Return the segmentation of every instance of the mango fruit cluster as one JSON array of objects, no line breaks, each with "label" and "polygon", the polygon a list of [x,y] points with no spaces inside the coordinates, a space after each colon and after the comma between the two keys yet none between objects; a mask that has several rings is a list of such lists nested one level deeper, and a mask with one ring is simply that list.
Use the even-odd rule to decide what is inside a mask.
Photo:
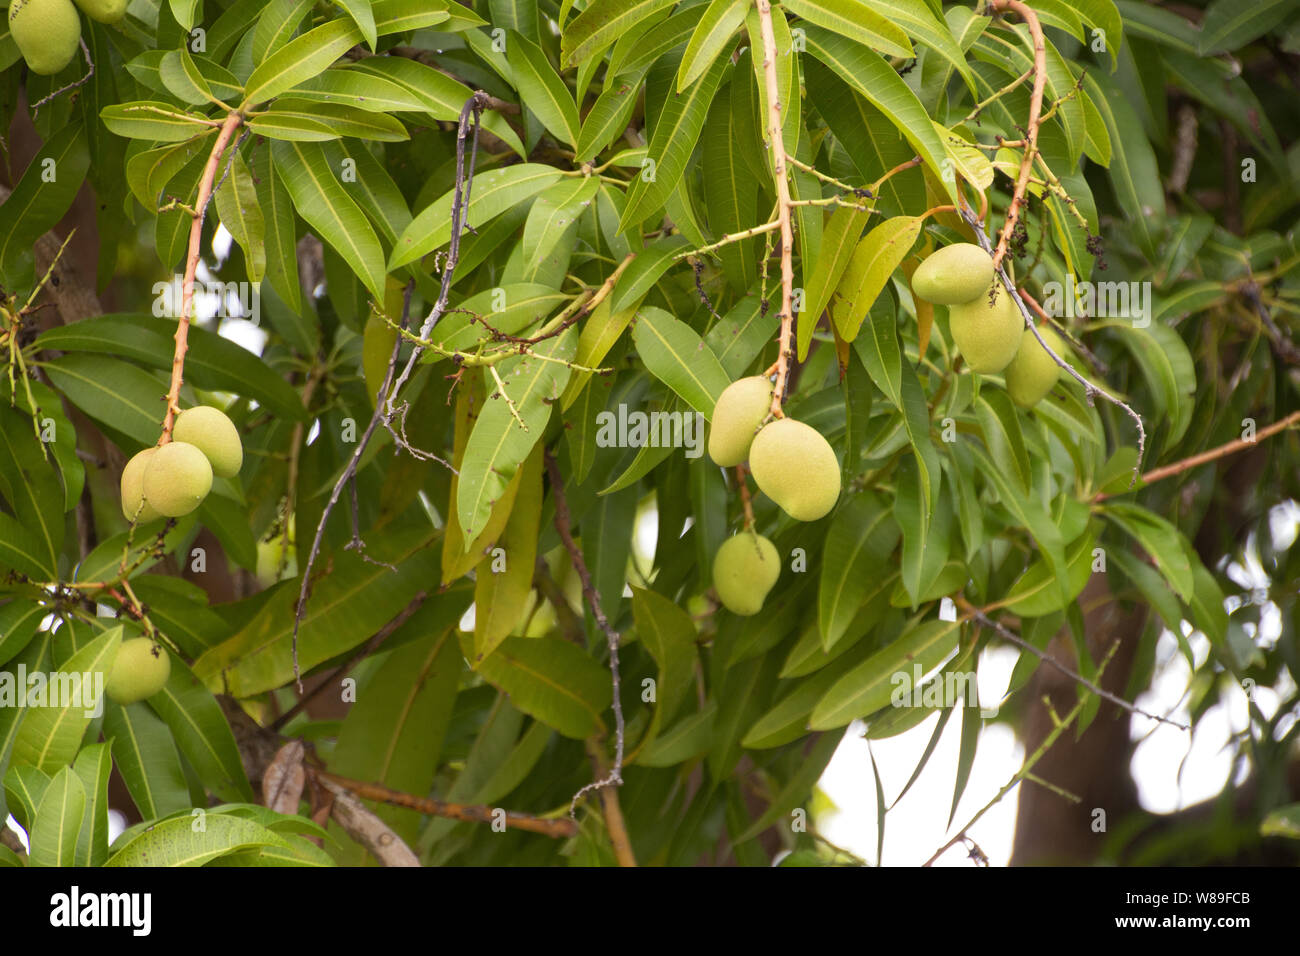
[{"label": "mango fruit cluster", "polygon": [[[1003,374],[1010,397],[1021,407],[1032,407],[1048,394],[1062,371],[1026,325],[1012,297],[996,284],[992,257],[975,243],[953,243],[936,251],[925,259],[912,275],[912,292],[923,301],[949,306],[950,331],[958,350],[972,370],[984,374]],[[1046,325],[1040,330],[1045,343],[1060,356],[1064,354],[1064,341]]]},{"label": "mango fruit cluster", "polygon": [[[815,428],[791,418],[778,418],[764,425],[772,406],[773,384],[764,376],[753,376],[736,380],[721,393],[715,406],[708,442],[709,457],[719,466],[730,467],[747,461],[758,488],[796,521],[815,521],[827,515],[837,502],[841,490],[840,465],[833,448]],[[716,554],[713,566],[714,587],[722,604],[737,615],[757,614],[780,573],[779,554],[770,540],[748,529],[725,541]]]},{"label": "mango fruit cluster", "polygon": [[128,521],[143,523],[163,517],[180,517],[195,510],[211,490],[214,476],[234,477],[242,466],[243,450],[238,430],[223,412],[213,407],[199,406],[181,412],[175,420],[171,442],[144,449],[129,460],[123,471],[120,484],[122,510]]}]

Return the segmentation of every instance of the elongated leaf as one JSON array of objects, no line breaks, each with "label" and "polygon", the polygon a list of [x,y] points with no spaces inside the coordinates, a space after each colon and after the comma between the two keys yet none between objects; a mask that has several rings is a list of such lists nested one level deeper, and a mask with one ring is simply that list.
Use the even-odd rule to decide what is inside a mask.
[{"label": "elongated leaf", "polygon": [[190,796],[179,754],[167,726],[145,702],[125,706],[110,704],[106,709],[103,727],[105,736],[112,740],[114,762],[140,815],[145,819],[153,819],[190,807]]},{"label": "elongated leaf", "polygon": [[633,332],[638,351],[648,370],[667,385],[707,419],[711,419],[717,398],[730,382],[720,363],[694,330],[662,310],[654,307],[646,307],[638,311]]},{"label": "elongated leaf", "polygon": [[904,675],[910,682],[918,666],[923,675],[936,667],[957,647],[960,626],[957,622],[929,621],[916,626],[904,636],[873,655],[838,681],[817,704],[808,723],[812,730],[826,730],[846,724],[855,718],[866,716],[888,705],[895,690],[899,685],[895,675]]},{"label": "elongated leaf", "polygon": [[277,99],[272,107],[251,119],[248,126],[256,133],[273,139],[303,142],[322,142],[344,137],[352,137],[383,142],[397,142],[407,140],[409,135],[401,122],[385,113],[359,109],[347,104],[315,101],[292,96],[284,96]]},{"label": "elongated leaf", "polygon": [[470,435],[460,471],[456,504],[460,524],[466,537],[471,539],[479,533],[491,512],[493,503],[501,496],[520,465],[542,436],[551,413],[551,404],[560,397],[569,375],[569,369],[565,362],[571,362],[576,351],[577,333],[572,327],[559,336],[545,341],[535,348],[534,352],[500,362],[498,373],[505,384],[504,397],[489,398]]},{"label": "elongated leaf", "polygon": [[100,118],[110,131],[122,137],[162,142],[180,142],[210,130],[214,124],[201,115],[181,109],[169,103],[154,101],[134,101],[106,106],[100,111]]},{"label": "elongated leaf", "polygon": [[245,103],[251,105],[266,101],[325,69],[345,52],[364,38],[360,29],[351,20],[337,19],[326,23],[290,41],[271,55],[254,70],[247,81]]},{"label": "elongated leaf", "polygon": [[148,701],[150,705],[169,727],[182,753],[199,774],[206,788],[226,799],[250,799],[252,794],[229,724],[213,696],[197,679],[186,665],[173,656],[170,675],[166,685]]},{"label": "elongated leaf", "polygon": [[1199,55],[1204,56],[1239,49],[1270,30],[1295,10],[1294,4],[1288,0],[1257,0],[1249,4],[1242,4],[1233,0],[1215,0],[1206,10],[1201,26],[1198,49]]},{"label": "elongated leaf", "polygon": [[318,144],[276,141],[271,146],[273,161],[298,212],[312,227],[319,237],[337,251],[374,297],[381,302],[384,298],[384,255],[374,231],[362,212],[340,184],[325,160],[323,152]]},{"label": "elongated leaf", "polygon": [[903,216],[890,219],[872,229],[858,244],[838,286],[841,301],[831,310],[840,339],[848,342],[853,341],[873,304],[914,243],[923,221],[920,217]]},{"label": "elongated leaf", "polygon": [[561,40],[561,55],[566,65],[572,66],[601,51],[641,21],[650,17],[658,11],[672,6],[675,0],[594,0],[564,29]]},{"label": "elongated leaf", "polygon": [[84,811],[75,853],[77,866],[100,866],[108,857],[108,784],[112,766],[109,744],[94,744],[85,748],[77,755],[73,768],[83,787],[85,796]]},{"label": "elongated leaf", "polygon": [[53,135],[34,156],[8,198],[0,206],[0,269],[7,285],[15,282],[18,263],[24,256],[31,256],[31,246],[66,213],[85,178],[89,163],[89,155],[83,128],[78,124],[66,126]]},{"label": "elongated leaf", "polygon": [[221,221],[244,251],[250,281],[259,283],[265,271],[266,257],[264,240],[265,226],[251,174],[242,156],[236,154],[228,175],[215,194],[216,207]]},{"label": "elongated leaf", "polygon": [[500,558],[505,566],[498,566],[498,556],[495,550],[479,565],[475,589],[476,616],[474,637],[475,663],[490,655],[522,621],[533,582],[543,501],[541,449],[535,447],[518,471],[519,484],[513,507],[498,544],[502,551]]},{"label": "elongated leaf", "polygon": [[39,565],[51,572],[56,569],[64,535],[63,498],[62,490],[52,466],[45,458],[45,452],[33,431],[31,420],[16,410],[0,407],[0,493],[22,525],[29,530]]},{"label": "elongated leaf", "polygon": [[194,821],[187,815],[167,819],[139,833],[121,845],[114,843],[114,851],[104,866],[110,867],[137,866],[170,867],[199,866],[236,849],[266,845],[285,845],[285,839],[253,821],[221,813],[210,812],[205,814],[204,825],[201,829],[194,826]]},{"label": "elongated leaf", "polygon": [[549,132],[565,143],[575,146],[578,142],[579,119],[577,106],[572,95],[549,62],[541,48],[528,38],[516,33],[507,40],[507,55],[522,102],[538,117]]},{"label": "elongated leaf", "polygon": [[860,243],[863,229],[869,217],[870,213],[848,206],[841,206],[834,211],[827,222],[822,238],[821,252],[805,283],[805,318],[798,323],[798,357],[801,362],[806,359],[815,328],[855,255]]},{"label": "elongated leaf", "polygon": [[31,845],[29,864],[33,866],[48,866],[69,867],[78,865],[77,851],[87,799],[83,783],[71,767],[65,766],[56,774],[45,789],[30,833]]},{"label": "elongated leaf", "polygon": [[[560,172],[550,166],[526,163],[485,172],[475,177],[465,221],[476,229],[481,229],[486,222],[541,192],[560,178]],[[399,237],[389,262],[389,268],[395,269],[419,259],[450,241],[453,190],[446,193],[419,213]]]},{"label": "elongated leaf", "polygon": [[[611,701],[610,673],[576,645],[558,638],[509,638],[501,644],[493,654],[479,663],[478,672],[488,681],[508,694],[516,707],[564,735],[576,739],[584,739],[604,727],[603,713]],[[462,633],[463,646],[467,653],[472,652],[470,635]]]},{"label": "elongated leaf", "polygon": [[827,534],[824,550],[818,597],[818,622],[823,648],[828,651],[845,635],[872,586],[884,573],[899,536],[899,529],[886,505],[875,495],[865,494],[853,497],[841,507]]},{"label": "elongated leaf", "polygon": [[119,626],[105,631],[76,652],[60,666],[57,688],[52,682],[46,688],[47,699],[43,706],[28,706],[13,746],[12,761],[26,763],[48,773],[70,765],[76,756],[82,737],[94,716],[102,712],[103,681],[111,669],[123,637],[123,628]]},{"label": "elongated leaf", "polygon": [[782,0],[782,6],[803,19],[873,48],[887,55],[911,58],[915,55],[910,42],[903,31],[864,0]]},{"label": "elongated leaf", "polygon": [[731,40],[742,23],[749,8],[748,0],[712,0],[691,37],[678,70],[676,87],[678,94],[695,81],[709,68]]}]

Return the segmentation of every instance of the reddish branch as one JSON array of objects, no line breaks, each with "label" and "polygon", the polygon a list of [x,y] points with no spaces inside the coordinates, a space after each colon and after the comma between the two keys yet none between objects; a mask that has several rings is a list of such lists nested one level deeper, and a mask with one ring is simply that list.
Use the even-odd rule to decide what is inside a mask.
[{"label": "reddish branch", "polygon": [[188,331],[193,311],[194,283],[201,252],[201,237],[207,207],[212,197],[217,169],[235,131],[244,119],[238,111],[232,111],[227,116],[220,129],[203,171],[193,212],[182,291],[182,299],[175,337],[175,346],[170,385],[166,400],[167,404],[159,445],[170,443],[175,417],[179,412],[179,395],[183,380],[184,364],[188,346]]},{"label": "reddish branch", "polygon": [[1020,0],[993,0],[992,7],[996,12],[1014,12],[1024,21],[1029,30],[1034,48],[1034,80],[1031,94],[1029,119],[1026,128],[1026,143],[1015,187],[993,258],[995,268],[1001,264],[1006,254],[1008,243],[1015,230],[1030,180],[1035,155],[1046,76],[1045,39],[1035,12]]}]

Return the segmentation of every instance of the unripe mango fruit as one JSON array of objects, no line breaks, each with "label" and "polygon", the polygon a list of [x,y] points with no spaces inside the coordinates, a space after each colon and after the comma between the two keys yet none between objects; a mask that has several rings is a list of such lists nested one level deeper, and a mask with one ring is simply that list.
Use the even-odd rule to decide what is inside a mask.
[{"label": "unripe mango fruit", "polygon": [[720,600],[726,608],[737,615],[750,616],[761,610],[766,597],[780,575],[780,560],[777,550],[770,540],[751,531],[743,531],[724,542],[719,548],[713,562],[713,584]]},{"label": "unripe mango fruit", "polygon": [[[1026,328],[1016,355],[1004,372],[1007,390],[1014,402],[1021,407],[1028,408],[1034,406],[1052,390],[1062,370],[1037,340],[1032,330]],[[1067,354],[1065,343],[1055,331],[1044,325],[1039,330],[1045,342],[1058,355],[1065,359]]]},{"label": "unripe mango fruit", "polygon": [[212,488],[213,472],[208,459],[199,448],[191,444],[174,440],[156,449],[145,470],[143,478],[144,497],[162,516],[179,517],[195,510]]},{"label": "unripe mango fruit", "polygon": [[761,490],[795,520],[814,521],[829,513],[838,499],[840,491],[840,465],[834,450],[822,435],[808,424],[782,417],[763,427],[753,441],[749,455],[749,466],[755,480]]},{"label": "unripe mango fruit", "polygon": [[8,12],[10,34],[31,71],[43,75],[51,75],[59,72],[71,62],[79,47],[81,25],[77,11],[70,0],[12,0]]},{"label": "unripe mango fruit", "polygon": [[972,301],[949,306],[950,328],[955,344],[967,363],[974,371],[985,374],[998,373],[1007,367],[1018,351],[1025,323],[1021,313],[1005,289],[999,286],[995,304],[989,307],[988,288]]},{"label": "unripe mango fruit", "polygon": [[76,4],[88,17],[101,23],[112,24],[119,22],[125,16],[129,0],[75,0]]},{"label": "unripe mango fruit", "polygon": [[145,500],[143,488],[143,478],[148,465],[157,449],[150,446],[132,457],[127,463],[122,472],[120,483],[122,512],[128,521],[134,521],[141,524],[158,519],[163,516]]},{"label": "unripe mango fruit", "polygon": [[740,464],[748,457],[751,445],[759,426],[770,410],[773,388],[771,383],[765,376],[753,376],[736,380],[721,393],[715,405],[709,434],[708,451],[711,459],[719,466],[728,467]]},{"label": "unripe mango fruit", "polygon": [[146,636],[126,640],[121,644],[112,668],[106,679],[105,692],[108,698],[121,705],[132,704],[150,697],[159,692],[166,683],[170,674],[170,658],[167,650]]},{"label": "unripe mango fruit", "polygon": [[207,457],[214,475],[228,478],[237,475],[242,465],[243,456],[242,443],[237,429],[231,420],[219,409],[208,406],[197,406],[181,412],[174,423],[173,440],[195,446]]},{"label": "unripe mango fruit", "polygon": [[954,243],[940,249],[928,256],[917,268],[912,277],[912,290],[915,295],[929,303],[951,305],[971,301],[987,290],[993,279],[993,263],[990,255],[977,245],[969,243]]}]

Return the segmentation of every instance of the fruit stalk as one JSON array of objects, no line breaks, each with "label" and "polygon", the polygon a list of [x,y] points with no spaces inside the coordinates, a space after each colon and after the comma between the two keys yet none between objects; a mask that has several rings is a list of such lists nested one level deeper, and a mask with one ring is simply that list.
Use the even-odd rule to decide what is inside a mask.
[{"label": "fruit stalk", "polygon": [[1029,30],[1034,48],[1033,85],[1031,94],[1029,118],[1026,128],[1026,144],[1013,194],[993,257],[995,269],[1000,267],[1007,250],[1008,243],[1015,230],[1027,190],[1036,152],[1046,74],[1045,41],[1041,26],[1034,11],[1020,0],[993,0],[992,8],[997,12],[1014,12],[1024,21]]},{"label": "fruit stalk", "polygon": [[782,106],[778,99],[777,52],[769,0],[755,0],[763,46],[763,66],[768,105],[768,144],[772,157],[773,172],[777,194],[777,217],[781,239],[780,253],[781,265],[781,295],[779,351],[776,367],[776,381],[772,399],[771,412],[774,417],[783,418],[782,406],[787,386],[790,360],[792,356],[793,310],[793,235],[791,221],[791,200],[785,159],[787,155],[783,140]]},{"label": "fruit stalk", "polygon": [[159,446],[170,443],[176,415],[180,413],[179,396],[183,379],[184,365],[188,344],[188,330],[193,309],[194,283],[201,252],[202,229],[207,207],[211,199],[218,165],[235,131],[244,119],[238,111],[231,111],[222,124],[200,180],[191,226],[182,291],[182,298],[175,337],[175,344],[170,385],[166,400],[167,404]]}]

